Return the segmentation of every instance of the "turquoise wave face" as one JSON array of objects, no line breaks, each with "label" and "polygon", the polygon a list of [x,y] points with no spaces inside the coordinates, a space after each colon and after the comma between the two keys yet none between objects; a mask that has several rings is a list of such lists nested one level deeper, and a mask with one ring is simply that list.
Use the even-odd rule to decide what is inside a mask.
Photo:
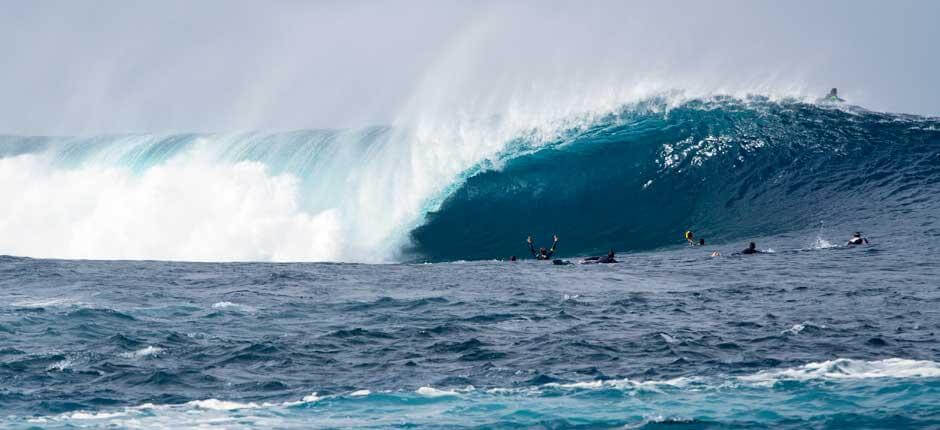
[{"label": "turquoise wave face", "polygon": [[797,103],[720,98],[708,101],[691,101],[671,110],[655,103],[622,111],[584,129],[578,129],[535,150],[508,153],[501,169],[480,169],[464,181],[412,233],[414,258],[434,260],[479,259],[528,254],[522,240],[531,233],[546,247],[553,233],[562,237],[559,255],[581,255],[616,250],[644,250],[682,243],[686,229],[714,243],[811,227],[822,222],[836,224],[865,218],[869,224],[888,221],[895,210],[916,209],[935,201],[940,185],[940,120]]}]

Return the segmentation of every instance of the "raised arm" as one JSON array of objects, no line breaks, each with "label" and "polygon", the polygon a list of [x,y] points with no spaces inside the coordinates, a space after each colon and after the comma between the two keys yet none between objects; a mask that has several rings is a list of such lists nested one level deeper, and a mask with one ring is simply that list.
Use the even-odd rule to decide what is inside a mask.
[{"label": "raised arm", "polygon": [[553,255],[556,250],[557,244],[559,240],[557,236],[558,235],[553,235],[553,243],[551,249],[549,250],[548,255],[550,257]]},{"label": "raised arm", "polygon": [[537,253],[535,249],[534,249],[532,236],[528,236],[527,241],[530,252],[531,253],[533,257],[537,257]]}]

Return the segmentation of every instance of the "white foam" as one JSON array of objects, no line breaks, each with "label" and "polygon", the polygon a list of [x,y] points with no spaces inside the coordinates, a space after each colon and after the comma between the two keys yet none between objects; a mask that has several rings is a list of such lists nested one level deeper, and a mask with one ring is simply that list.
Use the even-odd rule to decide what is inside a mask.
[{"label": "white foam", "polygon": [[832,248],[838,246],[819,236],[817,237],[811,246],[812,249],[825,249]]},{"label": "white foam", "polygon": [[436,389],[429,386],[425,386],[419,388],[415,391],[417,394],[429,397],[457,396],[459,394],[455,391],[445,390]]},{"label": "white foam", "polygon": [[635,381],[627,378],[621,379],[586,381],[570,383],[549,383],[542,386],[547,387],[565,389],[599,389],[604,388],[627,389],[635,389],[639,388],[646,389],[654,389],[661,386],[684,387],[698,380],[697,378],[680,377],[664,380]]},{"label": "white foam", "polygon": [[826,326],[821,324],[817,325],[810,321],[804,321],[804,322],[796,324],[785,330],[781,331],[781,334],[786,334],[795,335],[800,333],[804,331],[808,327],[826,328]]},{"label": "white foam", "polygon": [[187,402],[186,405],[201,409],[229,411],[233,410],[258,408],[262,406],[256,403],[243,403],[213,399],[207,399],[203,400],[199,400]]},{"label": "white foam", "polygon": [[355,397],[367,396],[371,394],[371,390],[356,390],[358,391],[351,392],[348,396]]},{"label": "white foam", "polygon": [[235,303],[227,301],[223,301],[221,302],[217,302],[212,305],[212,308],[217,309],[232,309],[248,313],[256,312],[256,309],[250,306],[242,304]]},{"label": "white foam", "polygon": [[140,358],[158,354],[164,351],[164,349],[159,347],[147,346],[147,347],[134,351],[126,352],[119,355],[123,356],[121,357],[134,359],[135,358]]},{"label": "white foam", "polygon": [[740,380],[766,385],[771,385],[778,381],[787,380],[797,380],[801,381],[819,379],[843,380],[849,379],[886,378],[931,378],[940,377],[940,363],[924,360],[917,360],[894,358],[872,361],[841,358],[822,362],[815,362],[794,368],[775,370],[762,371],[752,375],[739,377]]},{"label": "white foam", "polygon": [[675,344],[679,343],[679,340],[674,337],[669,335],[669,334],[664,333],[660,333],[660,335],[667,343],[671,344]]},{"label": "white foam", "polygon": [[312,213],[301,210],[301,191],[298,178],[289,174],[271,175],[263,164],[256,162],[224,163],[208,159],[195,151],[140,172],[103,162],[70,169],[56,167],[53,154],[30,154],[0,159],[0,197],[5,203],[0,209],[0,247],[5,253],[35,257],[219,261],[223,260],[334,260],[340,257],[340,220],[338,212],[327,209]]},{"label": "white foam", "polygon": [[299,401],[291,401],[283,403],[281,406],[286,407],[294,406],[307,403],[313,403],[322,400],[322,398],[318,396],[316,392],[314,392],[304,397]]},{"label": "white foam", "polygon": [[110,419],[124,416],[127,414],[124,412],[92,412],[78,411],[68,415],[69,418],[79,420],[89,420],[106,419]]},{"label": "white foam", "polygon": [[11,303],[11,307],[28,308],[62,307],[73,306],[83,304],[82,302],[67,298],[37,298],[35,299],[31,299],[23,300]]},{"label": "white foam", "polygon": [[694,419],[690,418],[658,415],[645,417],[640,423],[631,425],[627,424],[624,428],[630,429],[637,428],[637,429],[647,427],[652,423],[654,424],[665,423],[690,423],[694,422]]},{"label": "white foam", "polygon": [[52,364],[45,369],[48,371],[63,371],[71,367],[74,363],[74,359],[70,358],[67,358]]}]

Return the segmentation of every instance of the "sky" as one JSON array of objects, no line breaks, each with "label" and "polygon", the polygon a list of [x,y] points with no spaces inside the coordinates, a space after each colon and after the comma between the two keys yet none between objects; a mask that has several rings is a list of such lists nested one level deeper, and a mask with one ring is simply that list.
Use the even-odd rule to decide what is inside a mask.
[{"label": "sky", "polygon": [[0,12],[0,134],[43,135],[82,135],[111,133],[270,130],[353,127],[504,114],[509,111],[572,112],[610,107],[660,91],[681,90],[691,94],[758,94],[814,97],[838,86],[843,97],[868,109],[940,116],[939,1],[667,1],[663,2],[461,1],[220,1],[5,1]]}]

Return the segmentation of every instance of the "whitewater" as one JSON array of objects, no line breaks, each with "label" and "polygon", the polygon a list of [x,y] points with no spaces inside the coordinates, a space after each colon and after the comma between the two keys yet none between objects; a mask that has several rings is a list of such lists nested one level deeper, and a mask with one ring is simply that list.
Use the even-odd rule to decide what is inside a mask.
[{"label": "whitewater", "polygon": [[[0,149],[0,427],[9,428],[718,428],[935,428],[940,426],[939,278],[940,198],[940,119],[783,97],[665,93],[585,109],[576,105],[537,115],[515,113],[450,122],[423,121],[353,129],[81,136],[1,136]],[[527,235],[543,245],[553,233],[560,235],[557,257],[572,261],[614,249],[620,264],[554,265],[528,259]],[[870,238],[869,246],[844,245],[855,230]],[[691,228],[706,246],[687,247],[682,234]],[[764,254],[737,255],[752,240]]]}]

